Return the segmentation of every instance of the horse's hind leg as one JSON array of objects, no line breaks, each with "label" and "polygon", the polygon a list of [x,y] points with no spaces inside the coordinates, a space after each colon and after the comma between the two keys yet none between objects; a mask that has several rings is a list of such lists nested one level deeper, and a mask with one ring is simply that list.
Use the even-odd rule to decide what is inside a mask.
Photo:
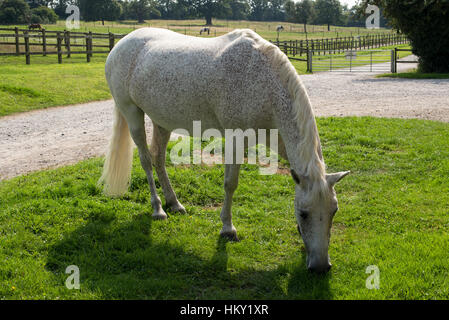
[{"label": "horse's hind leg", "polygon": [[129,104],[124,108],[120,108],[127,121],[131,136],[137,147],[138,148],[141,164],[146,173],[147,178],[151,194],[151,202],[154,212],[152,217],[156,219],[166,219],[167,216],[162,207],[160,198],[157,193],[153,175],[151,156],[148,147],[146,138],[144,114],[142,110],[133,104]]},{"label": "horse's hind leg", "polygon": [[238,241],[237,232],[235,228],[232,223],[232,211],[231,213],[232,201],[233,195],[238,185],[238,181],[240,166],[239,164],[226,164],[225,171],[224,187],[225,191],[225,198],[222,210],[220,215],[223,225],[220,235],[229,239],[233,241]]},{"label": "horse's hind leg", "polygon": [[170,138],[171,132],[153,123],[153,133],[152,142],[150,148],[150,152],[153,158],[157,174],[165,196],[167,206],[171,212],[178,212],[185,213],[186,211],[184,207],[180,204],[172,187],[169,178],[167,174],[165,165],[166,155],[166,150],[168,142]]}]

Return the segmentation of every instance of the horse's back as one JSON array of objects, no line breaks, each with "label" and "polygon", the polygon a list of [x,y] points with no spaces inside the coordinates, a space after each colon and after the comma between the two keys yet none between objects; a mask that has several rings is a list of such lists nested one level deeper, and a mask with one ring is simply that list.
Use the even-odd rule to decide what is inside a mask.
[{"label": "horse's back", "polygon": [[[224,122],[229,127],[243,127],[243,119],[252,119],[267,113],[266,107],[269,99],[270,83],[266,62],[255,46],[254,39],[246,36],[248,30],[240,30],[215,38],[202,38],[186,36],[163,29],[151,28],[143,28],[130,34],[118,43],[107,63],[107,77],[114,95],[128,95],[133,102],[148,114],[153,121],[168,129],[186,127],[185,122],[190,124],[195,120],[201,120],[205,128],[210,127],[220,128]],[[115,82],[111,77],[121,80]],[[235,123],[230,123],[232,118]]]}]

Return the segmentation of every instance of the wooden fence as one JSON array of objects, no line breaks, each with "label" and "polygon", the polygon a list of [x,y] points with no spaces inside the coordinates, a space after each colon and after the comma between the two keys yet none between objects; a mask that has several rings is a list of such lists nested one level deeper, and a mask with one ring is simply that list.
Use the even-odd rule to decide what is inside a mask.
[{"label": "wooden fence", "polygon": [[60,31],[48,31],[44,29],[37,31],[33,31],[17,28],[0,28],[0,31],[6,31],[11,33],[0,33],[0,47],[12,48],[11,52],[0,52],[0,56],[25,56],[27,64],[31,64],[31,55],[40,55],[44,56],[51,55],[57,55],[58,59],[58,63],[62,63],[62,56],[66,54],[69,59],[72,54],[85,54],[87,62],[90,62],[93,54],[106,54],[110,52],[115,45],[116,40],[120,39],[126,35],[107,33],[103,33]]},{"label": "wooden fence", "polygon": [[[0,56],[16,55],[17,56],[24,55],[26,59],[26,63],[31,64],[31,55],[57,55],[58,59],[58,63],[62,63],[62,57],[65,55],[70,58],[72,54],[85,54],[87,62],[90,62],[93,54],[106,54],[110,52],[115,45],[116,41],[124,37],[124,34],[60,31],[48,31],[44,29],[37,31],[32,31],[25,29],[21,29],[17,28],[0,28],[0,32],[5,31],[10,33],[0,33],[0,48],[10,48],[9,52],[0,52]],[[323,39],[297,40],[283,41],[270,41],[276,45],[287,55],[292,59],[303,61],[307,61],[306,57],[301,56],[310,54],[315,55],[340,53],[350,50],[363,50],[377,48],[383,46],[394,45],[408,43],[408,39],[404,35],[394,34],[377,34],[375,35],[363,35],[351,37],[346,37]]]},{"label": "wooden fence", "polygon": [[[291,57],[307,55],[309,51],[314,55],[341,53],[350,50],[367,50],[384,46],[403,44],[408,43],[409,41],[406,36],[398,34],[381,34],[377,35],[372,35],[349,37],[322,39],[299,40],[281,41],[270,41],[276,45],[287,55]],[[304,59],[295,59],[298,60],[306,60]]]}]

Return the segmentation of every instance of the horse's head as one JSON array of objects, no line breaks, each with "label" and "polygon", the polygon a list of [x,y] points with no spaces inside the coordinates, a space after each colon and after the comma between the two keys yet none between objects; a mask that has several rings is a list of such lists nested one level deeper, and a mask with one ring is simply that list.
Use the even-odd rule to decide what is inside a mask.
[{"label": "horse's head", "polygon": [[307,177],[300,176],[292,169],[292,176],[296,183],[295,208],[295,213],[298,224],[298,230],[303,239],[307,254],[307,268],[311,271],[321,273],[326,272],[330,269],[331,265],[328,252],[330,238],[330,234],[333,218],[338,209],[338,203],[334,187],[334,185],[349,173],[349,171],[326,175],[326,179],[321,184],[312,181]]}]

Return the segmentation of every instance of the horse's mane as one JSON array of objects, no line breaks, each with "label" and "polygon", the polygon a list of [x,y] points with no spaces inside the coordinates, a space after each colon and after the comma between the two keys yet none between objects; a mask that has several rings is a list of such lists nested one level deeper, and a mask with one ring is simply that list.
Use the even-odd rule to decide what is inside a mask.
[{"label": "horse's mane", "polygon": [[247,29],[235,30],[236,33],[240,33],[244,36],[254,40],[257,48],[261,52],[267,57],[273,69],[279,77],[283,85],[287,89],[292,101],[292,115],[297,122],[299,127],[301,140],[297,146],[297,153],[299,156],[300,174],[308,177],[311,181],[318,182],[318,184],[314,183],[314,187],[318,187],[324,193],[327,189],[325,182],[325,164],[322,156],[319,135],[314,115],[307,92],[295,69],[285,54],[276,46],[267,41],[251,30]]}]

